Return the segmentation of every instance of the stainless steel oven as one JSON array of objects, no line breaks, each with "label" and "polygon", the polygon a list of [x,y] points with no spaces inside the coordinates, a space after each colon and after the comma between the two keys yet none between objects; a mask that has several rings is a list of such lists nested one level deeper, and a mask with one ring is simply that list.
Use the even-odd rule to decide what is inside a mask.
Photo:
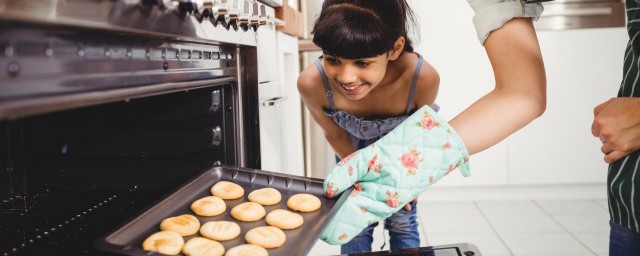
[{"label": "stainless steel oven", "polygon": [[260,26],[275,22],[265,11],[269,7],[255,1],[230,0],[0,0],[0,166],[0,255],[107,255],[93,248],[95,240],[200,172],[218,164],[255,168],[260,168],[258,116],[256,33]]}]

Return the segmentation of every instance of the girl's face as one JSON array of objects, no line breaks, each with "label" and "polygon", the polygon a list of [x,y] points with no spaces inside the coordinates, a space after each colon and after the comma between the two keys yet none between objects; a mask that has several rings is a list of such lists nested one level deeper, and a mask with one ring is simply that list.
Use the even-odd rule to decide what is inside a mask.
[{"label": "girl's face", "polygon": [[381,82],[386,74],[387,66],[389,62],[389,54],[385,53],[374,57],[358,59],[348,59],[337,57],[324,53],[323,56],[323,65],[329,79],[333,80],[333,84],[337,85],[334,91],[336,90],[349,100],[358,100],[363,98]]}]

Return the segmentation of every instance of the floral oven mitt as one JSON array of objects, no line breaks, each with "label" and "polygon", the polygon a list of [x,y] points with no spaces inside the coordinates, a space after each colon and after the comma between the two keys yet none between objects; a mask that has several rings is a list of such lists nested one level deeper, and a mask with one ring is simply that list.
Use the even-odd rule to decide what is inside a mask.
[{"label": "floral oven mitt", "polygon": [[380,221],[392,215],[434,183],[458,167],[464,176],[469,176],[468,153],[462,141],[449,124],[440,117],[428,106],[424,106],[388,134],[373,144],[346,157],[335,167],[325,179],[324,188],[328,197],[333,197],[353,185],[354,189],[323,232],[321,239],[330,244],[346,244],[369,225]]}]

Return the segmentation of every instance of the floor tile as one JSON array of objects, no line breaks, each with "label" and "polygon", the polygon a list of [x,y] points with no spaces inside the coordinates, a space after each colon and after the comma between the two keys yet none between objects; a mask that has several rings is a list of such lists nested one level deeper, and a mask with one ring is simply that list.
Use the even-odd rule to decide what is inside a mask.
[{"label": "floor tile", "polygon": [[340,253],[340,246],[338,245],[331,245],[324,242],[320,240],[319,239],[308,254],[308,256],[320,256],[335,255],[339,255]]},{"label": "floor tile", "polygon": [[568,230],[573,233],[580,232],[607,232],[610,230],[609,223],[609,218],[608,214],[601,214],[599,215],[553,215],[552,217]]},{"label": "floor tile", "polygon": [[418,221],[419,225],[418,227],[420,238],[420,246],[422,247],[427,246],[428,243],[427,242],[426,234],[425,234],[423,225],[421,220],[418,217]]},{"label": "floor tile", "polygon": [[507,247],[515,255],[533,255],[537,254],[542,255],[563,255],[567,254],[586,255],[592,255],[594,254],[590,251],[577,240],[567,233],[556,232],[552,233],[518,233],[500,234]]},{"label": "floor tile", "polygon": [[[418,216],[421,246],[463,243],[472,243],[479,247],[483,255],[496,256],[594,256],[608,256],[608,209],[606,200],[524,201],[439,202],[418,202]],[[338,255],[341,247],[330,245],[319,240],[308,255]],[[379,251],[386,238],[386,244],[383,250],[389,250],[388,233],[379,225],[374,231],[373,251]]]},{"label": "floor tile", "polygon": [[599,254],[608,254],[609,242],[609,232],[597,232],[593,233],[589,232],[590,233],[574,233],[575,236],[584,244],[593,251]]},{"label": "floor tile", "polygon": [[560,256],[558,255],[565,256],[592,256],[596,254],[594,254],[589,253],[589,254],[554,254],[546,254],[548,253],[542,254],[536,254],[526,253],[523,253],[519,254],[514,254],[514,256]]},{"label": "floor tile", "polygon": [[448,216],[457,215],[455,216],[464,215],[479,215],[480,213],[474,202],[453,202],[449,203],[439,202],[420,202],[417,204],[418,208],[418,213],[425,214],[429,216]]},{"label": "floor tile", "polygon": [[608,211],[608,201],[605,199],[601,200],[594,200],[594,202],[595,202],[606,210]]},{"label": "floor tile", "polygon": [[599,205],[593,201],[589,200],[563,200],[559,201],[535,201],[545,211],[550,214],[587,214],[608,213],[608,211],[604,209]]},{"label": "floor tile", "polygon": [[497,232],[562,232],[565,230],[549,216],[543,215],[534,215],[530,216],[522,215],[487,215],[490,225],[494,227]]},{"label": "floor tile", "polygon": [[515,215],[513,214],[522,215],[544,215],[545,213],[532,201],[480,201],[476,203],[480,209],[484,214],[489,215]]},{"label": "floor tile", "polygon": [[423,229],[428,237],[430,233],[488,233],[494,231],[482,215],[471,215],[469,216],[454,216],[435,218],[434,217],[420,216],[422,223],[424,223]]},{"label": "floor tile", "polygon": [[390,250],[389,249],[390,247],[389,242],[389,238],[388,231],[386,231],[383,227],[383,222],[382,222],[375,228],[373,234],[372,251]]},{"label": "floor tile", "polygon": [[495,233],[427,233],[427,239],[430,246],[461,243],[470,243],[476,245],[481,253],[484,255],[510,255],[510,254],[506,247]]}]

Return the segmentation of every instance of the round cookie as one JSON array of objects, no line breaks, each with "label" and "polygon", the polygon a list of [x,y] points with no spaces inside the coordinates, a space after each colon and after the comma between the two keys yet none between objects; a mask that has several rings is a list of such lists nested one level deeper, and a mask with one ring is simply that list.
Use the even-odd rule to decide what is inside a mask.
[{"label": "round cookie", "polygon": [[232,248],[228,250],[225,256],[244,256],[248,255],[255,256],[267,256],[269,255],[267,250],[259,246],[250,244],[244,244]]},{"label": "round cookie", "polygon": [[301,193],[302,194],[297,194],[290,197],[287,202],[287,205],[291,210],[303,212],[310,212],[318,210],[321,206],[321,202],[319,198],[313,195],[309,194]]},{"label": "round cookie", "polygon": [[254,244],[262,247],[267,249],[280,247],[284,244],[286,240],[286,236],[284,232],[280,229],[275,227],[269,226],[262,226],[249,230],[245,235],[245,240],[250,244]]},{"label": "round cookie", "polygon": [[212,195],[219,197],[226,200],[235,199],[241,198],[244,194],[244,189],[240,186],[234,183],[226,181],[221,181],[212,186],[211,191]]},{"label": "round cookie", "polygon": [[219,215],[225,212],[226,208],[226,204],[221,198],[214,196],[208,196],[195,201],[191,204],[191,208],[193,212],[200,216],[210,217]]},{"label": "round cookie", "polygon": [[225,251],[224,246],[218,242],[208,239],[200,237],[195,237],[186,242],[182,250],[183,254],[187,256],[222,256]]},{"label": "round cookie", "polygon": [[200,234],[205,237],[211,239],[218,241],[225,241],[233,239],[239,236],[241,232],[241,228],[237,223],[228,221],[209,221],[204,224],[200,229]]},{"label": "round cookie", "polygon": [[172,231],[161,231],[153,234],[144,241],[142,246],[145,251],[157,252],[168,255],[175,255],[179,254],[184,244],[184,240],[181,235],[176,232]]},{"label": "round cookie", "polygon": [[264,206],[274,205],[280,202],[282,197],[280,192],[278,190],[271,188],[262,188],[264,189],[259,189],[251,192],[248,196],[249,201],[258,203]]},{"label": "round cookie", "polygon": [[286,230],[293,229],[297,228],[303,225],[304,221],[303,217],[299,214],[282,209],[277,209],[272,211],[266,215],[266,223],[271,226]]},{"label": "round cookie", "polygon": [[200,227],[200,223],[198,219],[194,216],[189,214],[184,214],[179,216],[167,218],[162,221],[160,225],[160,229],[164,231],[174,231],[183,236],[187,236],[192,235],[197,233]]},{"label": "round cookie", "polygon": [[240,221],[247,222],[257,221],[263,218],[267,214],[263,206],[257,203],[253,202],[246,202],[236,206],[231,209],[230,213],[233,218]]}]

